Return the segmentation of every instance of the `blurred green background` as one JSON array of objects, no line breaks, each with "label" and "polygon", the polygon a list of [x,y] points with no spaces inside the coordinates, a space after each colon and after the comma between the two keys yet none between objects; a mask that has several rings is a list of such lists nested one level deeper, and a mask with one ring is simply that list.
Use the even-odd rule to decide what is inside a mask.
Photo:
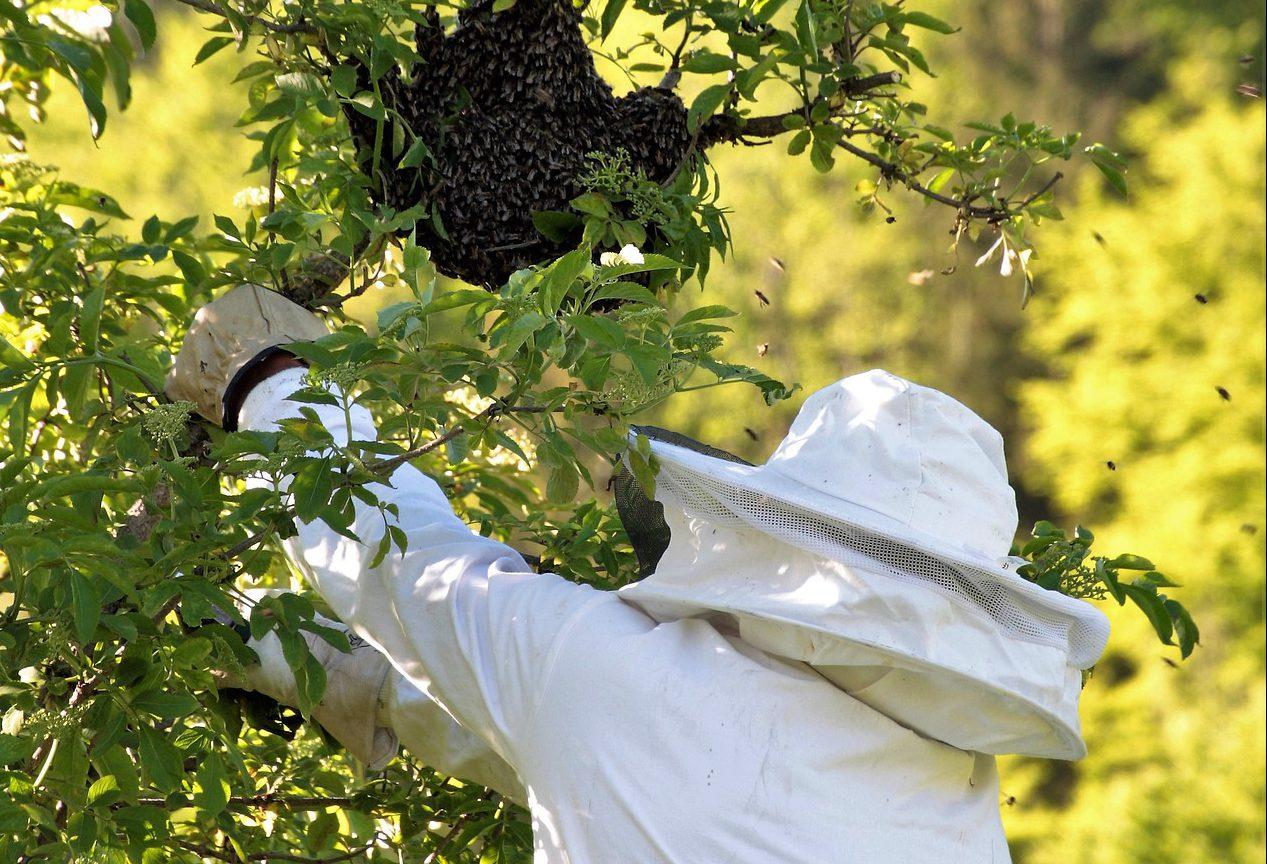
[{"label": "blurred green background", "polygon": [[[1145,554],[1185,587],[1177,592],[1203,627],[1202,647],[1188,663],[1158,646],[1142,618],[1106,607],[1116,627],[1110,650],[1084,693],[1082,714],[1091,756],[1077,764],[1013,758],[1001,765],[1005,818],[1017,864],[1250,862],[1264,859],[1264,536],[1264,318],[1264,105],[1236,85],[1262,86],[1264,13],[1260,2],[1105,0],[936,1],[918,4],[964,29],[927,46],[940,77],[915,84],[941,126],[1014,112],[1121,150],[1131,158],[1129,200],[1109,190],[1092,168],[1068,167],[1056,199],[1067,217],[1035,232],[1039,294],[1022,310],[1018,280],[973,264],[983,245],[950,252],[950,214],[896,191],[887,197],[895,222],[856,207],[854,186],[875,173],[853,165],[823,176],[776,144],[714,151],[734,235],[734,257],[715,267],[700,299],[742,311],[727,346],[729,357],[811,390],[847,374],[879,366],[954,394],[1004,431],[1024,525],[1043,517],[1091,526],[1105,549]],[[65,178],[111,190],[133,216],[241,213],[264,178],[244,174],[253,146],[233,124],[247,101],[242,88],[225,84],[250,56],[223,52],[201,67],[190,64],[205,35],[195,14],[172,3],[160,6],[160,41],[137,66],[132,109],[113,116],[102,142],[92,145],[77,93],[54,93],[49,123],[31,137],[32,158],[59,166]],[[677,395],[649,420],[761,460],[779,440],[800,399],[768,409],[754,393],[736,387]],[[357,311],[367,318],[390,298],[370,293]],[[646,22],[621,22],[627,36]]]}]

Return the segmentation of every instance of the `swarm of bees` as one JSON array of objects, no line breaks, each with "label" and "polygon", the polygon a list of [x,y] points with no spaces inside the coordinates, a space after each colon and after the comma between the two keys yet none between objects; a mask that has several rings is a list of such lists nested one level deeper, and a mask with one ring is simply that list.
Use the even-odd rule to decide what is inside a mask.
[{"label": "swarm of bees", "polygon": [[417,222],[420,244],[429,247],[439,272],[479,285],[501,285],[512,271],[561,254],[576,244],[548,239],[534,227],[532,212],[569,210],[569,201],[580,193],[589,153],[627,153],[633,170],[642,170],[650,180],[663,181],[673,174],[691,145],[685,105],[670,88],[645,87],[618,98],[598,73],[583,34],[581,11],[569,0],[520,0],[507,8],[492,2],[470,3],[458,13],[458,26],[446,32],[434,11],[425,12],[414,37],[422,60],[409,80],[393,68],[378,85],[390,114],[409,129],[403,136],[390,122],[384,135],[375,121],[351,109],[346,114],[363,164],[370,165],[377,140],[383,148],[378,163],[395,167],[402,155],[391,151],[394,142],[418,138],[430,147],[430,157],[415,167],[385,170],[375,194],[400,212],[421,204],[430,211]]}]

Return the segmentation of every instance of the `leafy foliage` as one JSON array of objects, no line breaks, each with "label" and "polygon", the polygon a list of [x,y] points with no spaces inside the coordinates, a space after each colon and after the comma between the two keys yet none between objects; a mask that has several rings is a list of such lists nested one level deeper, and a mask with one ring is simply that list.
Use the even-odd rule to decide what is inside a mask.
[{"label": "leafy foliage", "polygon": [[[569,212],[535,213],[540,233],[582,231],[571,250],[517,271],[493,292],[438,282],[417,226],[445,227],[425,201],[398,210],[381,202],[384,152],[396,170],[426,172],[434,142],[410,137],[378,83],[417,62],[411,26],[453,28],[456,10],[380,3],[194,4],[213,15],[212,35],[189,60],[200,63],[231,47],[258,53],[237,75],[246,105],[239,122],[256,147],[252,170],[268,177],[246,217],[144,219],[133,229],[114,197],[74,184],[17,152],[3,157],[0,226],[0,415],[5,436],[0,473],[0,783],[0,860],[266,860],[274,851],[326,860],[399,854],[450,861],[527,861],[530,829],[522,812],[492,793],[440,776],[404,757],[371,781],[294,714],[223,692],[209,669],[233,670],[252,660],[231,624],[280,634],[307,707],[320,698],[324,677],[297,634],[305,630],[338,641],[312,621],[320,601],[300,592],[260,604],[245,620],[224,621],[247,583],[292,584],[277,546],[299,514],[347,531],[351,506],[390,465],[408,459],[441,480],[461,515],[482,531],[516,543],[565,576],[614,588],[636,571],[614,515],[580,488],[601,488],[629,417],[681,392],[746,382],[766,405],[786,398],[793,389],[747,366],[719,358],[731,309],[693,304],[682,286],[728,250],[729,233],[704,145],[788,135],[788,150],[826,171],[844,151],[879,173],[857,191],[870,207],[885,208],[888,189],[901,186],[951,208],[955,237],[998,236],[1016,253],[1029,249],[1026,225],[1058,216],[1045,164],[1072,156],[1076,138],[1007,117],[963,141],[925,121],[926,107],[905,97],[906,74],[931,71],[911,33],[944,34],[954,28],[900,4],[631,2],[589,9],[585,25],[595,51],[635,12],[658,16],[660,28],[615,50],[630,75],[670,75],[695,91],[687,115],[697,141],[673,178],[657,183],[613,153],[596,153]],[[275,435],[209,429],[163,397],[160,383],[192,310],[220,287],[245,281],[270,285],[342,321],[342,304],[379,285],[408,299],[381,311],[372,333],[350,322],[303,352],[315,370],[308,401],[333,400],[323,385],[335,384],[375,412],[381,441],[338,443],[309,416]],[[145,0],[72,12],[0,0],[4,132],[20,152],[24,111],[40,119],[51,87],[70,85],[81,96],[93,138],[131,98],[131,61],[155,45],[161,30]],[[293,476],[294,505],[240,481],[249,472]],[[366,165],[349,131],[348,116],[366,117],[378,140]],[[754,115],[759,89],[795,105],[779,115]],[[646,252],[599,254],[632,243]],[[331,265],[340,279],[311,277]],[[1121,168],[1099,149],[1091,158]]]},{"label": "leafy foliage", "polygon": [[[1095,556],[1088,559],[1094,535],[1082,526],[1077,527],[1072,538],[1063,530],[1046,521],[1041,521],[1034,526],[1032,539],[1021,548],[1020,553],[1030,561],[1018,569],[1019,574],[1044,588],[1075,597],[1098,600],[1110,596],[1121,606],[1129,599],[1145,614],[1163,644],[1178,644],[1182,657],[1187,659],[1199,641],[1199,632],[1190,614],[1182,604],[1158,592],[1161,587],[1178,587],[1168,577],[1154,569],[1152,562],[1137,555],[1124,554],[1113,557]],[[1124,583],[1123,572],[1143,572],[1141,576]]]}]

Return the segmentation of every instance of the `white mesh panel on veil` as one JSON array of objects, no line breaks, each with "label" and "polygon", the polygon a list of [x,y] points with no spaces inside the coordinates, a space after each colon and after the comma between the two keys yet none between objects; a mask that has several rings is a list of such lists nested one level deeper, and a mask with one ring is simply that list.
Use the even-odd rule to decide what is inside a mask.
[{"label": "white mesh panel on veil", "polygon": [[671,500],[684,511],[723,524],[753,527],[791,545],[835,560],[867,566],[901,582],[941,591],[989,618],[1016,637],[1068,651],[1070,666],[1088,669],[1101,654],[1108,634],[1102,619],[1092,607],[1029,583],[1019,576],[1008,576],[946,562],[894,541],[755,492],[716,481],[663,460],[657,479],[657,497]]}]

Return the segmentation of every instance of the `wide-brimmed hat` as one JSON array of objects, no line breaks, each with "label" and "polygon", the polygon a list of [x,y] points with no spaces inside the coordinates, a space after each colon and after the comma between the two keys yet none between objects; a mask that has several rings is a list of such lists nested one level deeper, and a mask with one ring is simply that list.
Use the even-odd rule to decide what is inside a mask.
[{"label": "wide-brimmed hat", "polygon": [[748,465],[655,438],[649,443],[657,465],[655,493],[673,537],[651,576],[621,592],[659,620],[696,616],[715,617],[770,653],[809,663],[855,696],[915,730],[964,749],[1076,759],[1085,753],[1076,713],[1081,673],[1098,659],[1108,638],[1108,621],[1087,602],[1041,588],[1015,573],[1020,560],[1007,557],[1018,525],[1000,434],[965,406],[944,394],[878,370],[840,380],[807,398],[787,435],[764,466]]}]

